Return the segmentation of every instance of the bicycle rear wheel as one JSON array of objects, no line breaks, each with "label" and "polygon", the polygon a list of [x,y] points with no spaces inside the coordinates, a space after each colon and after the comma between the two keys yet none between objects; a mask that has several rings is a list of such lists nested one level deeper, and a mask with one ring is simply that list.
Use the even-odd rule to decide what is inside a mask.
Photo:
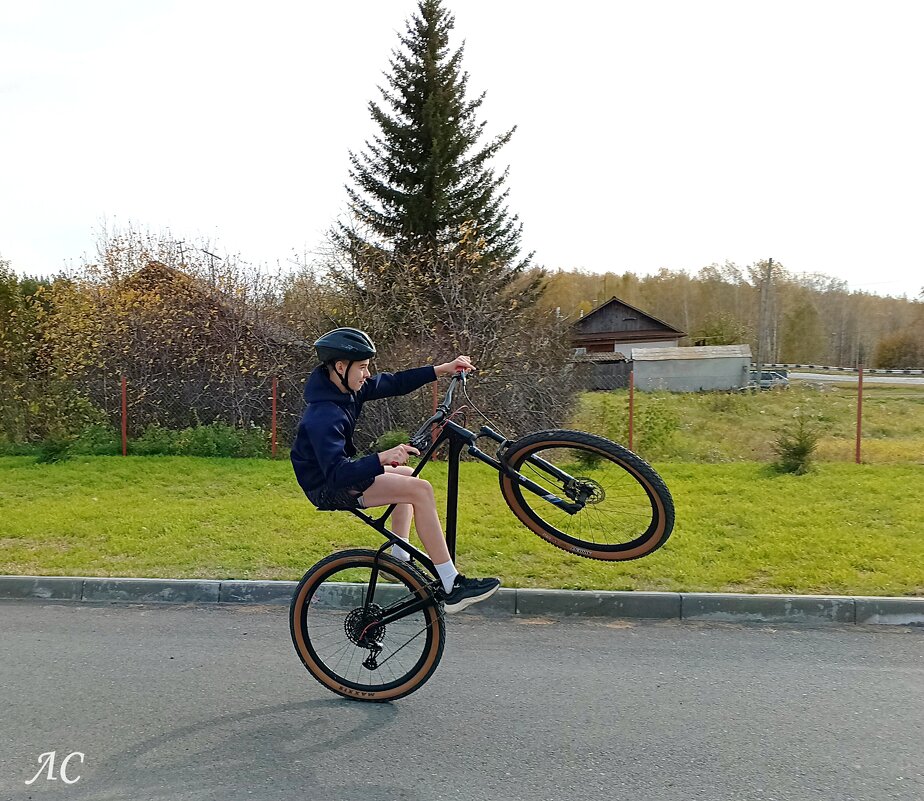
[{"label": "bicycle rear wheel", "polygon": [[504,461],[514,470],[546,490],[546,497],[535,494],[504,473],[500,473],[500,486],[505,501],[520,521],[536,534],[557,547],[584,557],[609,561],[633,560],[647,555],[663,545],[671,534],[675,522],[672,495],[654,469],[631,451],[604,438],[578,431],[554,430],[531,434],[511,444],[504,452]]},{"label": "bicycle rear wheel", "polygon": [[[436,668],[442,655],[445,639],[445,625],[438,602],[429,587],[429,579],[415,567],[385,554],[379,555],[376,587],[370,600],[367,595],[376,555],[376,551],[357,549],[333,554],[312,567],[305,575],[296,589],[290,608],[290,630],[296,650],[306,668],[323,686],[344,697],[367,701],[386,701],[406,696],[424,684]],[[383,624],[378,623],[392,612],[416,601],[424,601],[422,607],[397,620]]]}]

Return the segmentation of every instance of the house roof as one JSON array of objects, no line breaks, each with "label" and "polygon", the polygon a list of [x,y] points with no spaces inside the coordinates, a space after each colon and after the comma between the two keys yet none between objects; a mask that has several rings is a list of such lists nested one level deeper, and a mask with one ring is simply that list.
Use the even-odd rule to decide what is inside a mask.
[{"label": "house roof", "polygon": [[575,322],[572,327],[575,328],[582,326],[591,318],[599,313],[611,305],[617,303],[631,310],[641,316],[655,323],[658,328],[671,332],[679,336],[685,336],[686,333],[655,317],[649,313],[645,312],[614,296],[607,301]]},{"label": "house roof", "polygon": [[125,279],[127,283],[172,281],[187,287],[201,299],[221,306],[228,312],[236,315],[241,319],[258,327],[277,344],[307,348],[311,345],[300,335],[275,321],[264,316],[257,315],[251,307],[240,300],[204,282],[200,279],[181,270],[156,260],[151,260]]},{"label": "house roof", "polygon": [[751,350],[749,345],[743,345],[664,348],[632,348],[632,357],[634,361],[655,361],[709,359],[724,358],[744,358],[751,359]]},{"label": "house roof", "polygon": [[570,361],[577,362],[605,363],[624,362],[628,361],[628,357],[622,353],[617,351],[609,351],[605,352],[594,352],[579,354],[575,354]]}]

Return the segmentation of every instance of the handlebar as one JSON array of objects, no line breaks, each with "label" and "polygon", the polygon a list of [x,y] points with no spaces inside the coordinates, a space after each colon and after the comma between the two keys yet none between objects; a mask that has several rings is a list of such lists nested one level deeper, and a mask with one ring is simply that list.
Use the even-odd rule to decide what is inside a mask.
[{"label": "handlebar", "polygon": [[423,423],[411,438],[409,444],[421,451],[425,450],[429,442],[429,433],[432,426],[444,421],[451,410],[454,392],[458,384],[466,385],[466,371],[459,371],[452,378],[443,401],[437,407],[436,413]]}]

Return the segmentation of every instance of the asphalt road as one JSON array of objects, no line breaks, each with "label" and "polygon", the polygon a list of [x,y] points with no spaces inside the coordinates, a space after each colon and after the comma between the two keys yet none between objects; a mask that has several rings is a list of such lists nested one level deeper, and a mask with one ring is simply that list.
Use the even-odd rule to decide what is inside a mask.
[{"label": "asphalt road", "polygon": [[[289,643],[285,609],[249,606],[103,606],[0,601],[0,733],[0,798],[159,801],[289,801],[437,801],[441,799],[707,801],[851,801],[922,800],[924,790],[924,630],[881,627],[772,628],[707,624],[482,618],[465,614],[450,620],[445,659],[429,683],[411,697],[383,706],[342,700],[324,690],[302,667]],[[38,755],[52,751],[59,761],[77,751],[65,774],[75,784],[31,778],[39,771]]]},{"label": "asphalt road", "polygon": [[[788,378],[792,381],[828,382],[857,384],[859,378],[855,373],[833,374],[799,372],[789,371]],[[896,385],[924,385],[924,376],[916,375],[905,376],[899,375],[879,375],[864,373],[864,384],[872,383]]]}]

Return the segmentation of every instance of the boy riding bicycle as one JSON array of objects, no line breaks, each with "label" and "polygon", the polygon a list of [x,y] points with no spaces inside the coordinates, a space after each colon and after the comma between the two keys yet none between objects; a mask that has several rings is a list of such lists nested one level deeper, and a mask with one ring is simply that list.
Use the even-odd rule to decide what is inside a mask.
[{"label": "boy riding bicycle", "polygon": [[[412,516],[420,539],[435,565],[444,591],[443,600],[446,613],[454,613],[491,596],[501,584],[497,578],[473,579],[459,574],[449,554],[436,508],[432,486],[426,480],[413,476],[413,470],[406,465],[409,455],[420,455],[416,448],[402,444],[388,450],[357,459],[352,436],[364,402],[407,394],[441,377],[476,368],[465,355],[445,364],[371,376],[369,365],[377,350],[366,333],[352,328],[338,328],[323,335],[314,344],[320,364],[309,376],[305,388],[306,406],[290,456],[298,482],[312,504],[322,511],[346,510],[396,504],[392,517],[394,534],[408,542]],[[395,546],[392,555],[400,559],[410,559],[408,552]]]}]

